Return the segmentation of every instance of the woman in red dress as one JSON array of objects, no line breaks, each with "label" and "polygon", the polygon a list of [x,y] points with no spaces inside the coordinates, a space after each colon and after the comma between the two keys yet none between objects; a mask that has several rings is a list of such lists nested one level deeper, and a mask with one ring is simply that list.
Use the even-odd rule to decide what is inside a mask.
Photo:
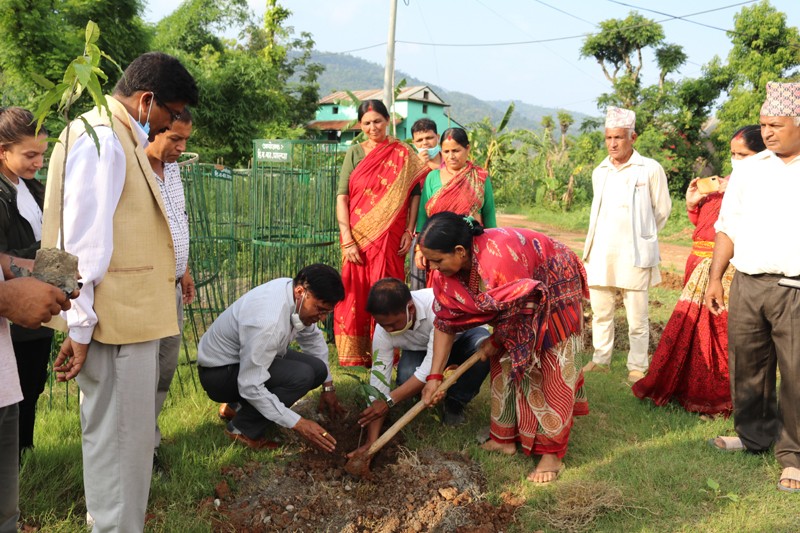
[{"label": "woman in red dress", "polygon": [[372,360],[371,340],[373,328],[372,318],[366,310],[366,302],[370,288],[376,281],[388,277],[404,279],[404,258],[411,245],[420,197],[411,195],[430,170],[427,164],[405,144],[387,135],[389,112],[380,100],[366,100],[358,107],[358,120],[367,140],[350,147],[346,153],[339,184],[336,210],[343,256],[342,277],[345,289],[345,299],[337,304],[334,310],[334,331],[340,366],[371,366]]},{"label": "woman in red dress", "polygon": [[491,413],[490,440],[482,446],[486,450],[514,454],[518,442],[524,453],[543,456],[527,479],[535,483],[548,483],[556,480],[563,469],[562,459],[566,453],[574,417],[588,413],[588,403],[584,394],[581,367],[576,361],[583,324],[582,301],[589,296],[581,260],[564,245],[532,230],[512,228],[485,229],[471,218],[444,211],[430,217],[420,237],[420,247],[430,266],[434,293],[435,326],[431,372],[421,395],[429,406],[442,399],[444,393],[436,393],[456,333],[484,323],[494,325],[494,333],[480,348],[490,359],[491,385]]},{"label": "woman in red dress", "polygon": [[[718,217],[728,177],[718,178],[720,187],[718,192],[703,194],[698,190],[697,179],[691,181],[686,194],[686,202],[689,219],[695,226],[692,251],[686,263],[684,287],[655,352],[647,376],[632,386],[633,394],[642,399],[649,398],[659,407],[674,399],[688,411],[708,415],[730,416],[732,407],[728,366],[727,311],[718,316],[712,315],[702,303],[707,287],[715,234],[714,224]],[[759,126],[754,125],[738,129],[731,141],[732,165],[765,149]],[[734,270],[730,265],[723,278],[727,296]]]}]

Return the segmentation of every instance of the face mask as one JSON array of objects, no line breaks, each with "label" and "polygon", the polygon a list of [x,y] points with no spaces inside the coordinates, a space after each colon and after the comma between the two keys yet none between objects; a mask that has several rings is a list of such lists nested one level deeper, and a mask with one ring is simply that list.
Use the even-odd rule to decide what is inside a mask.
[{"label": "face mask", "polygon": [[440,147],[441,146],[437,145],[435,147],[431,148],[417,148],[417,152],[420,153],[427,150],[428,154],[431,159],[435,158],[440,152]]},{"label": "face mask", "polygon": [[[149,135],[150,131],[150,126],[149,119],[154,99],[154,93],[151,93],[152,95],[150,103],[147,114],[146,121],[142,126],[143,130],[146,135]],[[139,114],[138,121],[141,125],[141,108],[139,108]]]},{"label": "face mask", "polygon": [[731,163],[732,171],[738,170],[737,169],[743,160],[739,160],[731,158]]},{"label": "face mask", "polygon": [[306,295],[306,290],[303,294],[299,303],[296,307],[295,312],[291,316],[291,323],[293,328],[297,330],[302,330],[308,327],[304,324],[299,315],[299,310],[302,306]]},{"label": "face mask", "polygon": [[407,319],[407,323],[403,329],[394,331],[389,333],[390,336],[398,336],[408,331],[412,327],[413,321],[410,316],[409,308],[406,306]]}]

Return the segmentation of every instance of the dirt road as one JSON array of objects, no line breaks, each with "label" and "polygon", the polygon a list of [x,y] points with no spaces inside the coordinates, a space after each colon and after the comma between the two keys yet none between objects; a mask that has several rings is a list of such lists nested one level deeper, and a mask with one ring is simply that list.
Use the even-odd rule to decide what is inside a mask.
[{"label": "dirt road", "polygon": [[[533,229],[543,233],[567,245],[580,254],[584,247],[585,233],[579,232],[572,232],[559,229],[527,219],[524,215],[498,214],[497,219],[498,226],[519,227]],[[682,275],[687,257],[690,251],[690,247],[664,243],[660,243],[661,261],[662,267],[669,270],[676,271]]]}]

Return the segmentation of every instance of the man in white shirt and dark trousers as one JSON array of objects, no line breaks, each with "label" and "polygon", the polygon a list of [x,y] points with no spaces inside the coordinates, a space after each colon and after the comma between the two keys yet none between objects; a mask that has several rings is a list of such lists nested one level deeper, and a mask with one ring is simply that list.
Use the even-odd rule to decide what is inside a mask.
[{"label": "man in white shirt and dark trousers", "polygon": [[592,173],[593,196],[590,219],[583,256],[589,288],[592,313],[592,336],[594,351],[592,360],[583,368],[584,372],[608,371],[611,361],[615,332],[614,317],[616,292],[621,291],[628,321],[629,350],[627,364],[629,382],[634,383],[643,377],[649,366],[649,340],[648,289],[661,281],[658,265],[660,261],[658,242],[658,233],[665,225],[672,209],[665,172],[659,163],[638,153],[633,147],[637,137],[635,130],[636,115],[633,111],[609,106],[605,124],[605,143],[609,155]]},{"label": "man in white shirt and dark trousers", "polygon": [[[760,111],[761,131],[767,150],[742,161],[732,174],[715,227],[717,231],[705,303],[712,313],[719,315],[725,304],[721,278],[730,261],[736,268],[728,302],[729,362],[732,388],[734,427],[739,437],[719,437],[711,442],[719,449],[765,452],[774,444],[775,457],[783,468],[777,487],[781,491],[800,492],[800,343],[800,240],[794,234],[800,223],[800,84],[768,82],[767,97]],[[780,374],[780,387],[776,396],[776,367]]]},{"label": "man in white shirt and dark trousers", "polygon": [[[276,424],[296,431],[310,443],[327,453],[335,450],[336,441],[325,429],[315,422],[302,417],[289,408],[314,388],[323,386],[319,407],[335,417],[345,412],[338,401],[329,368],[327,344],[316,323],[324,319],[344,297],[344,288],[339,273],[328,265],[315,264],[303,268],[294,278],[278,278],[249,291],[221,314],[202,337],[198,346],[198,364],[200,381],[210,398],[216,402],[237,403],[238,408],[224,430],[230,438],[254,449],[278,447],[278,443],[266,437],[268,430]],[[301,348],[301,352],[287,348],[295,339]]]},{"label": "man in white shirt and dark trousers", "polygon": [[179,334],[160,339],[158,364],[159,374],[156,395],[156,419],[153,466],[155,472],[165,472],[164,460],[157,454],[161,441],[161,433],[158,424],[158,418],[167,396],[178,362],[184,321],[183,306],[192,303],[195,297],[195,285],[188,268],[189,248],[189,224],[185,206],[184,191],[179,167],[177,162],[186,149],[186,145],[192,131],[192,118],[190,110],[187,106],[181,114],[177,117],[168,130],[156,136],[155,140],[148,145],[145,151],[150,162],[159,187],[166,211],[173,242],[176,266],[175,277],[175,297]]},{"label": "man in white shirt and dark trousers", "polygon": [[[370,383],[384,395],[385,399],[378,398],[373,400],[371,405],[360,414],[359,425],[368,427],[366,444],[349,455],[354,454],[377,439],[389,408],[420,393],[424,386],[431,369],[434,329],[433,292],[431,288],[412,291],[400,280],[393,278],[385,278],[375,283],[370,291],[367,302],[367,310],[373,317],[376,323],[372,348],[378,352],[372,372],[380,372],[387,384],[391,382],[395,348],[403,351],[397,366],[396,388],[392,390],[372,373]],[[480,391],[481,386],[489,372],[489,360],[476,362],[448,391],[445,399],[442,423],[453,426],[465,422],[464,408]],[[475,353],[480,345],[491,333],[484,327],[475,327],[457,335],[447,365],[459,365]]]}]

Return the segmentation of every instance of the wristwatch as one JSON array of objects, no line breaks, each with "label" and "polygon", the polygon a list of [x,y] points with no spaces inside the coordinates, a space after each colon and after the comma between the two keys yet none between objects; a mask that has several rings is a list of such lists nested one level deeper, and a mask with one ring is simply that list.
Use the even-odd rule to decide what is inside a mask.
[{"label": "wristwatch", "polygon": [[387,396],[385,399],[385,402],[389,408],[390,408],[394,407],[395,403],[391,396]]},{"label": "wristwatch", "polygon": [[324,385],[323,388],[323,392],[335,392],[336,388],[335,387],[332,383],[331,385]]}]

